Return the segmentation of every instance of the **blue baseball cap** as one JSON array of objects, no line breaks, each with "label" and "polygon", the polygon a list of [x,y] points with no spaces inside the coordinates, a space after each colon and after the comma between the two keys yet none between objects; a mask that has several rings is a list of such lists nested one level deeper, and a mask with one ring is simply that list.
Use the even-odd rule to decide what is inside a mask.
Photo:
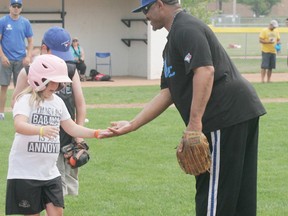
[{"label": "blue baseball cap", "polygon": [[10,5],[17,4],[22,5],[22,0],[10,0]]},{"label": "blue baseball cap", "polygon": [[140,7],[137,8],[132,11],[134,13],[141,12],[143,8],[150,4],[151,3],[156,2],[156,0],[140,0],[141,2],[141,3]]},{"label": "blue baseball cap", "polygon": [[50,49],[52,54],[57,56],[65,61],[73,61],[74,59],[71,51],[70,50],[71,42],[71,38],[69,33],[64,29],[56,26],[57,27],[52,27],[47,30],[44,35],[42,42]]}]

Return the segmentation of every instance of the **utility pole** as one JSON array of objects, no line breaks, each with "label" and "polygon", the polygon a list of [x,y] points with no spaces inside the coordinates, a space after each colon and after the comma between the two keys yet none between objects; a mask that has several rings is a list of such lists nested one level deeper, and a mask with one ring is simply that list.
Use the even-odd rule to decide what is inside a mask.
[{"label": "utility pole", "polygon": [[237,0],[233,0],[233,15],[232,22],[234,23],[236,19],[236,14],[237,14],[236,10]]},{"label": "utility pole", "polygon": [[237,0],[233,0],[233,16],[235,19],[236,16],[236,12],[237,14],[236,10]]},{"label": "utility pole", "polygon": [[218,9],[222,15],[222,0],[218,0]]}]

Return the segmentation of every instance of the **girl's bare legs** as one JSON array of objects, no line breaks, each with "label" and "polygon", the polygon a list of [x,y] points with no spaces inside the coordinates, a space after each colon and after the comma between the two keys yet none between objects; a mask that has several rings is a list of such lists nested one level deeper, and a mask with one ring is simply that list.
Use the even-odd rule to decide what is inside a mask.
[{"label": "girl's bare legs", "polygon": [[46,216],[63,216],[63,208],[61,207],[54,206],[53,203],[50,203],[46,204]]}]

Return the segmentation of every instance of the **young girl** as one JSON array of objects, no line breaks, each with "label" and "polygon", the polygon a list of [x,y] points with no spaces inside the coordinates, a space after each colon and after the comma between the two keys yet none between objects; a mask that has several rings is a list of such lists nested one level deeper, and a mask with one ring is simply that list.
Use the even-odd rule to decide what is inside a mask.
[{"label": "young girl", "polygon": [[7,178],[6,215],[17,214],[32,215],[39,216],[41,211],[45,209],[48,216],[59,216],[63,215],[64,202],[62,190],[61,177],[56,165],[57,158],[60,150],[59,133],[59,125],[69,134],[74,137],[92,138],[97,136],[100,130],[94,130],[77,125],[71,118],[63,101],[54,93],[59,90],[67,83],[71,82],[68,76],[66,63],[61,59],[53,55],[41,55],[34,60],[30,67],[28,77],[29,87],[19,94],[13,109],[14,125],[16,131],[14,141],[10,152],[8,174]]}]

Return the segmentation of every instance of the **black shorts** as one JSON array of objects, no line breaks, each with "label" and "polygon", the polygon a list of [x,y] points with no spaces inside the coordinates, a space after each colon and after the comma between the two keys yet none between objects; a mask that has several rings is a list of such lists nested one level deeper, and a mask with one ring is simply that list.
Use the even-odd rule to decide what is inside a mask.
[{"label": "black shorts", "polygon": [[275,69],[276,67],[276,54],[272,53],[266,53],[262,52],[262,59],[261,68],[264,69]]},{"label": "black shorts", "polygon": [[45,209],[47,203],[51,203],[55,206],[64,208],[64,200],[63,196],[62,187],[61,177],[60,176],[54,179],[43,181],[38,180],[20,179],[7,179],[6,204],[6,215],[17,214],[35,214],[39,213]]}]

